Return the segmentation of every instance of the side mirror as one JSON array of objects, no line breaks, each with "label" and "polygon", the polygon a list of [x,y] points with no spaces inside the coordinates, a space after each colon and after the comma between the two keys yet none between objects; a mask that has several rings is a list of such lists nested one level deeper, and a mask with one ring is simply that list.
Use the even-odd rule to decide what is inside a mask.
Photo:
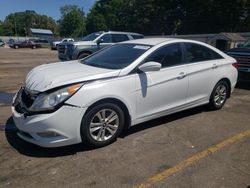
[{"label": "side mirror", "polygon": [[143,72],[146,72],[159,71],[161,68],[162,67],[160,63],[151,61],[152,62],[147,62],[139,66],[138,69]]},{"label": "side mirror", "polygon": [[96,41],[97,45],[99,45],[99,44],[104,42],[105,41],[101,38]]}]

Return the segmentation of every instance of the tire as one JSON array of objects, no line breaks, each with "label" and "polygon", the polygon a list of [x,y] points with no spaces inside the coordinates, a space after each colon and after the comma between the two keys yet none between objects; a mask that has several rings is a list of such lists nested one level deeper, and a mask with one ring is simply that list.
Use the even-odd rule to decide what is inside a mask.
[{"label": "tire", "polygon": [[229,87],[227,82],[223,80],[222,80],[218,82],[214,88],[210,97],[209,106],[210,109],[213,110],[217,110],[221,109],[224,105],[229,95]]},{"label": "tire", "polygon": [[81,53],[78,57],[78,59],[82,59],[90,55],[90,53]]},{"label": "tire", "polygon": [[121,108],[117,105],[112,103],[103,103],[98,105],[97,105],[90,109],[85,115],[82,120],[81,129],[81,133],[82,141],[87,144],[96,147],[101,147],[105,146],[114,142],[123,130],[125,121],[124,113]]},{"label": "tire", "polygon": [[32,46],[32,49],[36,49],[36,46]]},{"label": "tire", "polygon": [[17,45],[15,45],[14,48],[17,49],[20,47]]}]

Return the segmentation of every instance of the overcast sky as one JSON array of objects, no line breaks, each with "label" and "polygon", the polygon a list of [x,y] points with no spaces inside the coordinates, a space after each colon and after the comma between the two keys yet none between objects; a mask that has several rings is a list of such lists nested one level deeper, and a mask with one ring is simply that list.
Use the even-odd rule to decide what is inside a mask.
[{"label": "overcast sky", "polygon": [[1,0],[0,3],[0,20],[4,21],[5,17],[11,13],[24,11],[27,10],[33,10],[37,12],[38,14],[42,14],[47,15],[57,20],[60,18],[60,7],[65,5],[66,4],[72,4],[77,5],[80,7],[82,7],[85,13],[88,12],[91,7],[92,7],[96,0]]}]

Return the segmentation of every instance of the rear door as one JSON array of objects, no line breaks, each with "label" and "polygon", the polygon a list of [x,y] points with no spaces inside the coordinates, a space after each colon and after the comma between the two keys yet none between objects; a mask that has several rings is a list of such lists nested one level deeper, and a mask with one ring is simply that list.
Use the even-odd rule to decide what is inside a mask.
[{"label": "rear door", "polygon": [[21,46],[24,47],[30,47],[28,45],[28,41],[23,41],[25,42],[22,42]]},{"label": "rear door", "polygon": [[185,63],[188,64],[189,84],[187,99],[187,103],[191,105],[202,103],[208,101],[213,88],[218,80],[220,75],[221,63],[219,62],[223,61],[223,57],[216,52],[209,48],[205,46],[195,43],[184,43],[184,51]]}]

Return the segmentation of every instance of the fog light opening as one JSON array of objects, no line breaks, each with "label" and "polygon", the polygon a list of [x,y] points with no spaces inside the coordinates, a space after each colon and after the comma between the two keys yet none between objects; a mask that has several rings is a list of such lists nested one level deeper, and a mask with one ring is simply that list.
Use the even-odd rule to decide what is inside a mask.
[{"label": "fog light opening", "polygon": [[41,132],[37,133],[38,136],[43,137],[49,138],[50,137],[56,137],[61,136],[61,135],[55,132],[51,131],[47,131],[45,132]]}]

